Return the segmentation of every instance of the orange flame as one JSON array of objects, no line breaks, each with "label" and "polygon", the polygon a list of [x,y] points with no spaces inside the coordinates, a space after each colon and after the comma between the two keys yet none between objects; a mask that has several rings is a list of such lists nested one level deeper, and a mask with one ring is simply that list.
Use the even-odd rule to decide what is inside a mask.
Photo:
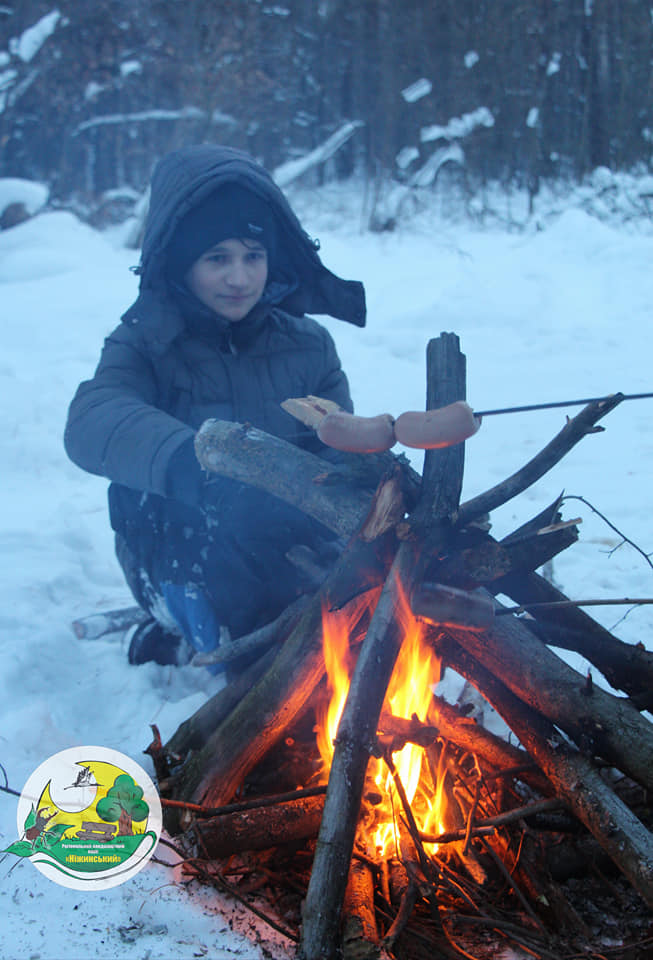
[{"label": "orange flame", "polygon": [[[439,660],[423,638],[424,625],[414,618],[404,592],[400,590],[400,607],[398,613],[404,638],[387,691],[383,711],[408,720],[414,716],[423,723],[426,719],[432,698],[432,689],[439,679]],[[334,614],[324,611],[323,616],[323,643],[329,693],[329,705],[318,718],[318,746],[326,773],[333,757],[333,743],[348,691],[351,671],[351,656],[349,643],[351,618],[343,613]],[[440,793],[429,774],[422,770],[424,750],[416,745],[409,744],[392,755],[394,763],[421,831],[433,833],[441,830]],[[390,773],[382,761],[372,759],[368,772],[382,798],[381,804],[375,808],[375,829],[370,841],[381,856],[388,856],[396,835],[395,817],[399,813],[400,805]]]}]

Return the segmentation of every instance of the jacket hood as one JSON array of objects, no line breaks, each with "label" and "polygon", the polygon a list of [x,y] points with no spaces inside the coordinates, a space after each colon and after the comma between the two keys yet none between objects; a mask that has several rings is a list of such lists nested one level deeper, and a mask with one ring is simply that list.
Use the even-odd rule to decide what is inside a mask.
[{"label": "jacket hood", "polygon": [[154,332],[155,339],[169,342],[183,327],[182,316],[167,294],[166,267],[167,247],[181,218],[219,188],[230,183],[237,184],[255,193],[270,206],[278,225],[281,273],[270,278],[285,285],[289,293],[277,304],[281,309],[297,315],[308,313],[326,314],[362,327],[366,319],[365,295],[362,283],[339,278],[324,266],[318,254],[319,243],[311,239],[304,230],[285,197],[268,172],[247,153],[232,148],[207,144],[182,148],[167,155],[157,164],[152,179],[150,202],[138,271],[140,278],[139,297],[121,318],[128,324],[147,321],[154,303],[158,304],[158,325],[165,327]]}]

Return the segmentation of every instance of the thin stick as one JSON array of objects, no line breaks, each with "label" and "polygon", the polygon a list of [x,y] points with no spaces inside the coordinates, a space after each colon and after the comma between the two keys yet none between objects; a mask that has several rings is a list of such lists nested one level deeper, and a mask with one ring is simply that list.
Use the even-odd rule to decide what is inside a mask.
[{"label": "thin stick", "polygon": [[480,516],[505,503],[526,489],[542,477],[556,464],[582,439],[588,434],[595,432],[596,422],[609,413],[621,401],[622,396],[618,395],[587,406],[564,426],[562,430],[537,454],[524,466],[511,476],[484,492],[460,505],[456,521],[458,526],[463,526]]},{"label": "thin stick", "polygon": [[614,397],[619,396],[621,400],[635,400],[649,398],[653,398],[653,393],[645,393],[626,395],[618,393],[604,396],[584,399],[559,401],[534,404],[480,411],[474,411],[475,416],[479,417],[512,413],[517,413],[534,411],[538,410],[560,408],[570,406],[585,405],[590,403],[599,402]]},{"label": "thin stick", "polygon": [[481,842],[510,886],[525,910],[527,914],[536,925],[541,932],[546,932],[544,927],[534,912],[523,893],[505,866],[502,860],[487,840],[482,839]]},{"label": "thin stick", "polygon": [[633,606],[653,604],[653,598],[609,598],[578,600],[542,601],[527,603],[513,607],[495,609],[495,615],[518,614],[532,609],[595,606],[629,605]]},{"label": "thin stick", "polygon": [[[650,557],[640,546],[627,536],[618,528],[599,510],[589,501],[581,495],[576,495],[566,494],[561,499],[561,503],[569,499],[580,501],[588,507],[598,516],[615,532],[622,538],[622,543],[617,546],[622,546],[625,542],[631,546],[645,559],[649,566],[653,567],[653,562]],[[616,547],[609,553],[610,557],[618,547]]]},{"label": "thin stick", "polygon": [[161,798],[162,806],[186,809],[208,817],[212,817],[264,807],[272,806],[293,800],[318,796],[326,793],[326,785],[319,785],[314,787],[301,789],[281,794],[262,797],[212,808],[184,801],[179,801],[165,798]]}]

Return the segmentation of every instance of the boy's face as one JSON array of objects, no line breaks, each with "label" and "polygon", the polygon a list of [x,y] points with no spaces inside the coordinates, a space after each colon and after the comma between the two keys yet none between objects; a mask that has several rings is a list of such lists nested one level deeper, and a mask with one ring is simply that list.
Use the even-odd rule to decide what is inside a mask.
[{"label": "boy's face", "polygon": [[253,240],[226,239],[205,251],[195,262],[186,275],[185,282],[190,291],[205,305],[230,322],[237,322],[244,318],[260,299],[266,284],[268,273],[267,252],[264,246]]}]

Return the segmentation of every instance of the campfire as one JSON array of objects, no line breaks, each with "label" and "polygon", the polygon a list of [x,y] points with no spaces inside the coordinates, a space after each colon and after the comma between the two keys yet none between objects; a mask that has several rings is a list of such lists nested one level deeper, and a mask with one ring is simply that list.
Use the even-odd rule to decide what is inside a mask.
[{"label": "campfire", "polygon": [[[538,479],[620,402],[619,395],[590,403],[524,468],[481,496],[460,504],[465,445],[427,452],[421,478],[403,459],[386,454],[357,455],[337,468],[248,427],[215,421],[199,436],[198,455],[205,468],[258,484],[314,516],[348,541],[336,565],[315,572],[315,590],[289,606],[277,620],[249,635],[222,644],[212,661],[246,665],[163,745],[156,730],[151,746],[166,818],[191,874],[241,897],[258,890],[257,909],[296,943],[301,960],[496,956],[499,944],[542,958],[609,955],[603,939],[563,877],[583,874],[599,885],[596,897],[620,898],[621,937],[630,943],[628,960],[648,957],[653,946],[653,849],[648,798],[653,787],[653,728],[645,712],[653,707],[653,654],[615,638],[535,571],[578,538],[577,521],[563,520],[558,501],[499,542],[488,532],[487,514]],[[445,334],[428,344],[428,409],[464,398],[464,359],[455,336]],[[568,666],[547,645],[577,650],[589,659],[617,692],[608,692]],[[434,692],[443,671],[451,669],[470,694],[453,706]],[[501,720],[512,733],[501,737],[470,715],[474,708]],[[497,601],[498,595],[514,600],[515,609]]]}]

